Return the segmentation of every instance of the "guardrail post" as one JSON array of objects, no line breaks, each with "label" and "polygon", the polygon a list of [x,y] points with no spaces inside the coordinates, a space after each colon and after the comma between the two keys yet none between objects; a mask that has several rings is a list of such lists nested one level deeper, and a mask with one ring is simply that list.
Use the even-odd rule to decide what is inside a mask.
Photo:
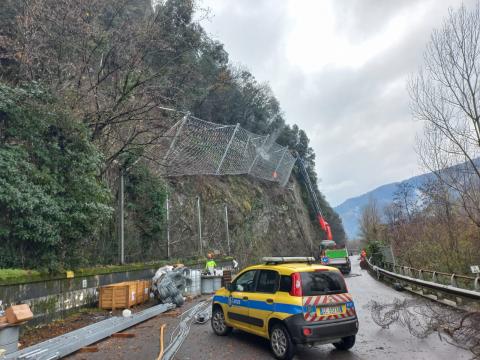
[{"label": "guardrail post", "polygon": [[[435,270],[432,274],[432,282],[437,283],[438,283],[438,280],[436,271]],[[439,300],[443,298],[443,294],[441,292],[437,291],[435,291],[435,294],[437,298],[437,300]]]},{"label": "guardrail post", "polygon": [[421,280],[423,280],[423,270],[420,269],[418,272],[418,278]]},{"label": "guardrail post", "polygon": [[[458,287],[458,283],[456,279],[456,275],[454,274],[452,274],[450,280],[450,282],[451,286],[456,287]],[[458,305],[462,305],[463,301],[464,300],[460,297],[456,296],[455,299],[456,304]]]},{"label": "guardrail post", "polygon": [[477,274],[477,276],[474,282],[474,290],[479,291],[480,291],[480,274]]}]

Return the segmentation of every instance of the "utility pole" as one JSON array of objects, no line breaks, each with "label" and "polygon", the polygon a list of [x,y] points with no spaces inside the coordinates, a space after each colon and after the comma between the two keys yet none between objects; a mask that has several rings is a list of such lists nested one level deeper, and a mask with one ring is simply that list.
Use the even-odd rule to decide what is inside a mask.
[{"label": "utility pole", "polygon": [[225,225],[226,229],[227,247],[227,254],[230,255],[231,253],[230,240],[229,231],[228,214],[228,207],[226,203],[224,207],[225,213]]},{"label": "utility pole", "polygon": [[169,213],[170,209],[169,202],[169,197],[167,192],[166,199],[166,223],[167,241],[167,259],[170,259],[170,236],[169,217]]},{"label": "utility pole", "polygon": [[124,203],[124,192],[125,194],[124,185],[124,179],[126,172],[136,164],[141,158],[140,156],[137,160],[127,167],[121,164],[115,159],[113,163],[119,166],[119,197],[118,195],[119,201],[119,226],[120,248],[120,262],[122,265],[125,264],[125,247],[124,228],[125,224]]},{"label": "utility pole", "polygon": [[197,196],[197,203],[198,219],[198,223],[199,241],[199,246],[200,256],[203,256],[203,252],[202,235],[201,213],[200,201],[200,197],[198,196]]},{"label": "utility pole", "polygon": [[120,234],[120,262],[122,265],[125,264],[124,243],[124,169],[120,167],[120,178],[119,201],[119,218],[120,226],[119,230]]}]

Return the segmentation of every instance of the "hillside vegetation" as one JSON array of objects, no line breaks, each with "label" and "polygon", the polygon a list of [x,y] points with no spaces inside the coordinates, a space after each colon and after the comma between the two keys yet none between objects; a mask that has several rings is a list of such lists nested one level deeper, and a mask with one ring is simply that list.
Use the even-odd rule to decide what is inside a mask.
[{"label": "hillside vegetation", "polygon": [[[194,19],[199,5],[190,0],[165,0],[153,8],[148,0],[4,0],[0,7],[0,267],[61,269],[118,261],[117,201],[119,170],[125,170],[126,212],[126,236],[129,253],[128,261],[143,261],[165,257],[165,202],[167,195],[181,196],[179,182],[197,180],[180,178],[166,181],[156,174],[162,165],[163,154],[151,154],[148,150],[179,117],[173,113],[162,110],[159,106],[188,111],[201,119],[224,124],[237,124],[257,134],[276,134],[278,143],[304,158],[335,239],[341,244],[346,240],[341,221],[318,190],[314,165],[315,157],[306,132],[295,125],[287,125],[279,103],[267,84],[258,83],[249,71],[232,66],[223,45],[210,37]],[[296,186],[293,180],[280,195],[269,192],[276,184],[262,185],[248,178],[248,189],[259,189],[256,197],[262,209],[270,201],[284,201],[273,206],[274,211],[291,205],[288,192]],[[245,254],[245,258],[273,252],[272,244],[260,245],[273,240],[274,236],[261,237],[258,231],[251,231],[250,240],[258,252]],[[254,211],[245,213],[233,211],[233,233],[238,223],[257,228],[260,220]],[[296,207],[307,205],[311,220],[313,212],[301,180],[294,169],[299,185]],[[196,193],[203,196],[204,190],[222,180],[208,179]],[[298,231],[288,235],[288,241],[298,242]],[[288,234],[289,222],[276,225],[288,231],[276,234]],[[321,238],[322,234],[304,237],[307,242]],[[207,207],[212,199],[205,198],[202,205]],[[232,197],[230,203],[242,204]],[[238,236],[247,236],[239,230]]]},{"label": "hillside vegetation", "polygon": [[421,164],[429,174],[417,188],[410,182],[401,183],[393,196],[393,200],[386,208],[379,207],[375,201],[371,201],[362,212],[360,220],[360,235],[373,249],[382,244],[391,245],[402,264],[452,273],[470,273],[470,266],[480,263],[480,152],[480,111],[479,107],[480,81],[480,41],[480,2],[468,8],[464,5],[449,11],[440,28],[433,30],[423,55],[424,63],[416,75],[411,77],[408,86],[413,117],[423,123],[423,131],[417,140],[416,149]]}]

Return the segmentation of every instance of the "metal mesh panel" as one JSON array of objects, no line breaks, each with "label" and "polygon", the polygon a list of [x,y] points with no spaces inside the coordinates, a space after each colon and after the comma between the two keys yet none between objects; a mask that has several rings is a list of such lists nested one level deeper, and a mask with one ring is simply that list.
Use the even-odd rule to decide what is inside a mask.
[{"label": "metal mesh panel", "polygon": [[165,133],[162,149],[165,154],[164,163],[165,167],[164,171],[166,176],[191,175],[203,174],[208,175],[229,175],[248,174],[263,179],[280,183],[283,187],[287,183],[296,160],[286,147],[282,147],[273,141],[269,141],[269,137],[254,134],[242,128],[238,125],[219,125],[190,116],[186,116]]}]

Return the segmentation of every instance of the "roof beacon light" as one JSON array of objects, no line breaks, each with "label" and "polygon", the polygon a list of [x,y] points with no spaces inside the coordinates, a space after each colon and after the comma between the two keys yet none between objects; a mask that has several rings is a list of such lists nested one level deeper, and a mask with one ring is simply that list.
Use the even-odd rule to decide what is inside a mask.
[{"label": "roof beacon light", "polygon": [[315,261],[315,257],[263,257],[262,260],[263,262],[271,264],[288,263],[311,263]]}]

